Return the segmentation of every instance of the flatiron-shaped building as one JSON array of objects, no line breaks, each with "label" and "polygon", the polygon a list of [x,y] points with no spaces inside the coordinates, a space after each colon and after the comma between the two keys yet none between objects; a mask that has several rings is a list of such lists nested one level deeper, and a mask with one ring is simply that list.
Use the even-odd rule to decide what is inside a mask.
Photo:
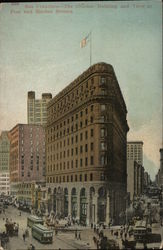
[{"label": "flatiron-shaped building", "polygon": [[48,104],[47,110],[48,114],[46,132],[46,178],[48,189],[48,207],[49,213],[52,209],[57,215],[70,216],[84,224],[97,223],[102,222],[107,224],[110,222],[116,223],[123,217],[125,210],[127,198],[127,171],[126,152],[127,144],[126,137],[129,129],[126,118],[127,112],[125,103],[117,80],[112,66],[105,63],[97,63],[89,68],[52,99]]}]

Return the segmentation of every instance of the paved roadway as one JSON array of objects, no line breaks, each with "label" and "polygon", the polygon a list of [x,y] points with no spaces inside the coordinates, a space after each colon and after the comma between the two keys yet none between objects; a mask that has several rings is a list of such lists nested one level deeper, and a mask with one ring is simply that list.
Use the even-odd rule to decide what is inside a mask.
[{"label": "paved roadway", "polygon": [[12,221],[18,223],[19,223],[19,233],[18,237],[16,236],[10,237],[9,243],[7,243],[7,245],[5,249],[10,250],[27,250],[31,243],[37,248],[35,249],[41,250],[52,249],[50,250],[59,249],[87,249],[91,247],[88,244],[89,240],[89,236],[87,233],[88,231],[83,230],[85,228],[79,228],[82,230],[81,234],[81,240],[79,240],[75,239],[74,233],[61,233],[59,232],[57,236],[54,233],[53,240],[53,244],[42,244],[40,243],[35,239],[31,236],[31,230],[28,231],[30,231],[28,239],[27,237],[24,243],[23,238],[23,236],[22,236],[24,232],[27,227],[27,217],[29,214],[25,212],[21,212],[22,216],[19,216],[19,211],[16,207],[9,206],[5,213],[6,214],[2,213],[0,215],[0,230],[1,234],[5,229],[5,220],[2,220],[7,218]]},{"label": "paved roadway", "polygon": [[[28,239],[27,237],[25,243],[22,236],[24,232],[27,227],[27,217],[29,214],[24,212],[20,212],[23,214],[19,217],[19,211],[18,209],[11,206],[9,206],[5,213],[0,214],[0,232],[6,231],[5,230],[5,220],[2,220],[7,218],[12,221],[18,223],[19,223],[19,234],[18,236],[10,237],[10,240],[5,249],[8,250],[27,250],[31,243],[39,250],[44,250],[49,249],[53,250],[64,249],[96,249],[96,246],[93,241],[93,236],[95,236],[98,240],[98,237],[96,233],[94,233],[93,229],[83,227],[79,227],[77,228],[81,230],[81,240],[79,240],[75,239],[75,237],[74,233],[63,233],[59,232],[57,236],[54,233],[53,240],[53,244],[42,244],[40,243],[35,239],[31,236],[31,231]],[[110,230],[106,229],[104,233],[109,239],[113,239],[117,241],[119,245],[120,249],[122,249],[122,245],[120,235],[118,238],[113,235],[112,237]],[[153,233],[160,233],[163,240],[163,228],[162,226],[161,228],[159,223],[157,224],[153,224],[152,229]],[[159,249],[160,243],[155,244],[154,245],[149,244],[146,246],[151,247],[158,247]],[[141,248],[142,247],[137,245],[137,248]]]}]

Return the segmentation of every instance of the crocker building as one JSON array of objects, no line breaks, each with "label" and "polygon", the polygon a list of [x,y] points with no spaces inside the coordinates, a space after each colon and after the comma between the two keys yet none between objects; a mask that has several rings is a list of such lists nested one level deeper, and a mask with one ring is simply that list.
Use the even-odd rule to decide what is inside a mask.
[{"label": "crocker building", "polygon": [[52,99],[48,104],[48,116],[46,132],[46,150],[47,154],[46,163],[46,178],[48,190],[48,210],[60,216],[70,216],[78,220],[83,224],[98,223],[102,222],[108,224],[109,222],[118,223],[121,214],[124,214],[126,206],[127,182],[126,150],[127,146],[126,137],[129,129],[126,118],[127,110],[113,67],[109,64],[103,63],[97,63],[89,68]]}]

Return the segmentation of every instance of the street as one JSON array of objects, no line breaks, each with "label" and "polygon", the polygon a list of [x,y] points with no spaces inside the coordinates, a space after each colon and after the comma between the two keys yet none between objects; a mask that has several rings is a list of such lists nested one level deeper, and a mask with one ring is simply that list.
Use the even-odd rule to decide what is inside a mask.
[{"label": "street", "polygon": [[[31,242],[35,247],[35,248],[40,250],[49,249],[88,249],[87,242],[85,242],[85,238],[84,234],[88,234],[83,231],[81,234],[81,238],[83,235],[84,241],[83,239],[79,240],[75,239],[74,233],[58,233],[58,235],[53,234],[53,244],[42,244],[40,243],[35,239],[31,236],[31,229],[29,229],[29,237],[26,237],[25,241],[24,243],[23,236],[23,232],[24,234],[26,227],[27,229],[27,216],[29,216],[29,213],[23,212],[21,210],[21,216],[19,215],[20,211],[17,208],[10,206],[6,209],[5,214],[1,212],[0,217],[0,232],[6,231],[5,226],[5,221],[7,217],[10,221],[15,222],[19,224],[19,232],[18,236],[14,236],[9,238],[9,241],[5,247],[5,249],[10,250],[27,250],[30,246]],[[89,239],[89,237],[86,238]]]},{"label": "street", "polygon": [[[15,222],[19,224],[19,231],[18,236],[9,237],[9,240],[4,247],[4,249],[9,250],[25,250],[29,249],[31,243],[35,246],[35,249],[41,250],[52,249],[50,250],[69,249],[97,249],[97,242],[99,239],[99,231],[93,228],[74,225],[69,227],[70,229],[74,229],[74,231],[60,232],[60,230],[56,236],[53,230],[53,244],[42,244],[38,241],[32,237],[30,228],[28,228],[29,232],[29,237],[26,237],[23,241],[23,234],[27,228],[27,217],[31,214],[21,211],[21,217],[20,214],[20,210],[10,205],[5,211],[0,214],[0,232],[2,233],[6,231],[5,225],[7,217],[10,222]],[[107,236],[109,240],[113,240],[120,249],[124,249],[122,245],[122,239],[124,239],[124,233],[122,237],[120,236],[121,226],[113,226],[109,228],[102,229],[104,236]],[[163,227],[160,226],[160,223],[152,223],[152,234],[161,234],[161,239],[163,239]],[[160,245],[160,242],[147,244],[147,248],[155,248],[159,249]],[[77,229],[78,233],[80,229],[81,239],[77,239],[75,236],[75,230]],[[144,249],[143,244],[136,242],[136,249]],[[134,241],[134,237],[127,235],[127,240]],[[96,238],[97,241],[92,240]]]}]

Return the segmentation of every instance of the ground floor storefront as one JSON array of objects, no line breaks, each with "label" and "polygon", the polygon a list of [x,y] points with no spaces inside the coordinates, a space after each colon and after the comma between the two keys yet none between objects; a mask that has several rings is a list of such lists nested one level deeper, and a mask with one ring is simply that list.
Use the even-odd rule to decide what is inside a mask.
[{"label": "ground floor storefront", "polygon": [[82,183],[84,184],[78,183],[67,183],[53,185],[47,187],[48,196],[46,206],[49,214],[52,210],[55,215],[62,217],[67,217],[69,216],[84,225],[90,225],[91,223],[95,224],[99,223],[103,223],[107,225],[110,223],[115,224],[125,219],[121,216],[125,214],[126,204],[126,193],[125,188],[122,184],[116,183],[109,183],[111,184],[101,183]]}]

